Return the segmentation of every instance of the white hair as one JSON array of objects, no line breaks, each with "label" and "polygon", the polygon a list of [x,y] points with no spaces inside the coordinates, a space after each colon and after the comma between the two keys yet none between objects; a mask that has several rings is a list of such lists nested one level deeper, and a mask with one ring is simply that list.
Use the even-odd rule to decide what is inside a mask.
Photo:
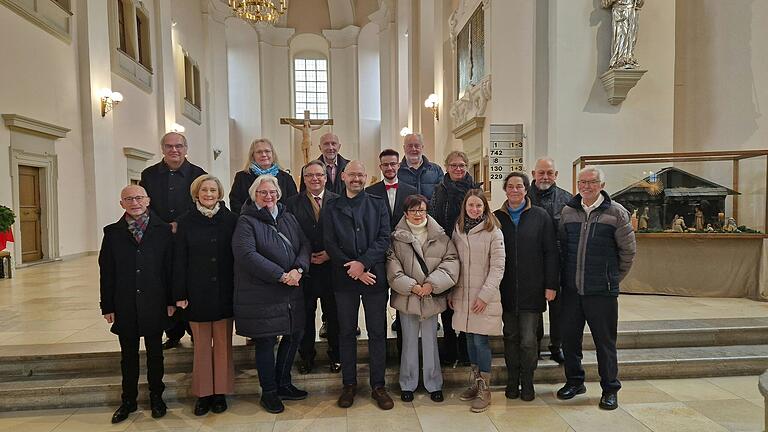
[{"label": "white hair", "polygon": [[249,188],[248,193],[251,200],[256,201],[255,195],[258,188],[263,182],[270,182],[276,187],[277,191],[277,197],[278,201],[281,198],[282,194],[278,181],[276,177],[271,175],[265,174],[257,177]]},{"label": "white hair", "polygon": [[544,156],[537,159],[534,166],[536,166],[541,162],[545,161],[550,163],[551,164],[553,169],[556,169],[556,165],[555,161],[552,157],[546,156]]},{"label": "white hair", "polygon": [[403,141],[405,142],[405,141],[409,136],[413,136],[417,138],[421,146],[422,145],[423,147],[423,136],[421,133],[415,132],[413,132],[408,134],[403,137]]},{"label": "white hair", "polygon": [[578,174],[577,179],[580,179],[583,174],[586,173],[594,173],[597,175],[597,179],[602,183],[605,183],[606,178],[605,174],[602,170],[595,166],[589,166],[584,167],[580,170]]}]

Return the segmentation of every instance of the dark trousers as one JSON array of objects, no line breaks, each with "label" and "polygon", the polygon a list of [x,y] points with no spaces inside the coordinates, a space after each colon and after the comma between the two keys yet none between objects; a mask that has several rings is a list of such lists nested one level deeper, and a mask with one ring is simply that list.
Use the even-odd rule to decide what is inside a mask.
[{"label": "dark trousers", "polygon": [[357,383],[357,349],[356,330],[358,323],[358,316],[361,299],[364,308],[365,320],[368,337],[368,344],[370,368],[370,384],[372,388],[384,386],[385,380],[386,344],[387,322],[386,316],[387,312],[388,291],[380,289],[363,290],[335,291],[340,330],[339,340],[343,381],[343,385],[352,385]]},{"label": "dark trousers", "polygon": [[291,382],[291,368],[304,331],[301,329],[289,335],[283,335],[281,339],[275,357],[274,347],[277,341],[277,337],[268,337],[254,338],[255,356],[255,361],[262,393],[275,392],[280,387],[288,386]]},{"label": "dark trousers", "polygon": [[[122,400],[126,402],[135,402],[138,396],[139,362],[139,354],[140,336],[119,334],[119,341],[121,349]],[[163,381],[164,371],[162,344],[162,332],[152,336],[144,336],[146,355],[147,378],[151,394],[162,395],[165,388]]]},{"label": "dark trousers", "polygon": [[331,362],[339,362],[339,327],[337,309],[330,278],[320,280],[318,279],[307,278],[304,287],[305,313],[306,312],[304,334],[298,351],[303,360],[313,362],[316,354],[315,345],[316,335],[316,329],[315,318],[318,299],[322,308],[322,315],[327,325],[328,356]]},{"label": "dark trousers", "polygon": [[[561,305],[560,294],[558,294],[555,300],[548,302],[548,310],[550,326],[550,341],[548,349],[552,352],[554,352],[562,348],[561,325]],[[537,337],[538,346],[540,347],[544,335],[543,316],[541,316],[538,324]]]},{"label": "dark trousers", "polygon": [[508,372],[508,385],[516,386],[521,382],[532,382],[534,372],[537,367],[538,357],[536,334],[538,323],[541,319],[541,314],[536,312],[524,312],[504,311],[502,315],[503,323],[504,347],[505,361]]},{"label": "dark trousers", "polygon": [[441,318],[444,334],[442,342],[440,346],[440,358],[449,363],[454,363],[457,359],[461,362],[467,362],[469,358],[467,350],[467,346],[466,335],[462,332],[457,333],[452,326],[452,322],[453,310],[449,308],[441,313]]},{"label": "dark trousers", "polygon": [[604,393],[616,393],[622,387],[618,377],[618,369],[616,344],[618,312],[618,298],[611,296],[583,296],[571,291],[563,291],[562,306],[562,323],[563,349],[565,360],[565,372],[568,385],[580,385],[584,382],[585,374],[581,364],[583,335],[585,323],[589,325],[596,348],[599,375],[601,379],[601,386]]}]

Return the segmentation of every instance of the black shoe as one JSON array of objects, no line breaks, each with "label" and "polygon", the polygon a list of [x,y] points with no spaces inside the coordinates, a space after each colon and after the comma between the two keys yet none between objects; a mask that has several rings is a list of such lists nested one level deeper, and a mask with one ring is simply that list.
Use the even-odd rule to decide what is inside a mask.
[{"label": "black shoe", "polygon": [[516,399],[520,397],[520,391],[518,386],[514,384],[512,385],[507,385],[505,389],[505,397],[508,399]]},{"label": "black shoe", "polygon": [[288,386],[280,387],[277,391],[278,397],[282,400],[302,400],[307,398],[308,392],[301,390],[297,388],[291,384],[286,385]]},{"label": "black shoe", "polygon": [[579,385],[575,385],[565,384],[562,388],[558,390],[557,394],[557,398],[563,400],[567,400],[571,399],[577,395],[582,394],[586,392],[586,388],[583,384]]},{"label": "black shoe", "polygon": [[360,336],[361,334],[361,330],[359,326],[357,326],[356,329],[356,336]]},{"label": "black shoe", "polygon": [[521,400],[528,402],[535,400],[535,392],[534,387],[532,381],[523,381],[521,384],[521,389],[520,396]]},{"label": "black shoe", "polygon": [[202,416],[208,413],[210,409],[212,396],[202,397],[198,398],[195,404],[194,409],[194,416]]},{"label": "black shoe", "polygon": [[411,391],[401,391],[401,400],[404,402],[412,402],[414,399],[414,393]]},{"label": "black shoe", "polygon": [[267,392],[263,393],[260,399],[260,404],[267,412],[271,413],[276,414],[280,413],[284,411],[284,406],[276,391],[271,392]]},{"label": "black shoe", "polygon": [[226,396],[222,394],[213,395],[213,401],[211,407],[211,411],[217,414],[223,413],[228,408],[226,400]]},{"label": "black shoe", "polygon": [[338,362],[331,361],[331,362],[329,365],[329,371],[332,373],[339,373],[341,369],[341,364]]},{"label": "black shoe", "polygon": [[130,413],[137,411],[137,405],[136,401],[130,402],[123,401],[119,407],[114,413],[111,420],[111,423],[115,424],[126,420]]},{"label": "black shoe", "polygon": [[441,366],[448,367],[452,367],[455,365],[456,361],[455,359],[447,359],[441,358],[440,362],[441,364]]},{"label": "black shoe", "polygon": [[304,375],[307,374],[311,373],[314,367],[314,362],[312,361],[306,360],[302,360],[299,365],[298,368],[299,373]]},{"label": "black shoe", "polygon": [[606,410],[615,410],[618,406],[617,393],[603,393],[600,400],[599,404],[599,408]]},{"label": "black shoe", "polygon": [[176,339],[169,339],[167,340],[162,345],[162,349],[165,350],[171,349],[176,347],[180,344],[180,340]]},{"label": "black shoe", "polygon": [[323,322],[319,330],[319,337],[322,338],[327,338],[327,334],[328,332],[327,327],[327,323],[325,322]]},{"label": "black shoe", "polygon": [[156,419],[161,418],[165,416],[167,411],[167,407],[160,394],[151,394],[150,398],[151,416]]},{"label": "black shoe", "polygon": [[561,365],[565,362],[564,356],[562,350],[558,349],[553,349],[555,350],[552,350],[550,355],[550,359]]},{"label": "black shoe", "polygon": [[434,402],[443,402],[444,400],[443,391],[439,390],[430,393],[430,399]]}]

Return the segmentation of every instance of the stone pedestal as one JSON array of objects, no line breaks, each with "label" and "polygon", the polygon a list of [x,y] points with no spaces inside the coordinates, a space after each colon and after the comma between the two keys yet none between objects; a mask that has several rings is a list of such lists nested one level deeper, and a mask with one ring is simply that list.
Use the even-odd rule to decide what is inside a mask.
[{"label": "stone pedestal", "polygon": [[601,81],[608,95],[608,100],[610,104],[617,105],[625,100],[629,91],[634,87],[641,78],[648,70],[630,69],[610,69],[601,75]]}]

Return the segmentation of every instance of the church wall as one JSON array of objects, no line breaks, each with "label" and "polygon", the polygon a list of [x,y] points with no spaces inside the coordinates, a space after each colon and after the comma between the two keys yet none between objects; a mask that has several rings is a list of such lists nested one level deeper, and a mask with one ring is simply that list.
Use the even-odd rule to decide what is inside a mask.
[{"label": "church wall", "polygon": [[369,23],[361,30],[358,40],[359,100],[359,122],[360,144],[363,148],[372,149],[368,152],[363,152],[366,164],[374,164],[367,166],[376,167],[377,163],[378,149],[389,148],[400,150],[397,142],[382,143],[380,134],[381,122],[381,100],[380,69],[378,24]]},{"label": "church wall", "polygon": [[[768,39],[768,3],[763,1],[737,0],[726,2],[715,0],[678,0],[676,19],[677,27],[676,40],[677,50],[675,76],[674,151],[711,151],[735,149],[768,149],[768,119],[760,108],[768,106]],[[746,195],[741,199],[739,224],[762,226],[764,218],[765,181],[766,165],[765,158],[741,162],[739,191]],[[730,188],[732,180],[732,166],[730,162],[715,162],[703,164],[685,164],[680,167]],[[732,211],[729,198],[727,212]]]}]

